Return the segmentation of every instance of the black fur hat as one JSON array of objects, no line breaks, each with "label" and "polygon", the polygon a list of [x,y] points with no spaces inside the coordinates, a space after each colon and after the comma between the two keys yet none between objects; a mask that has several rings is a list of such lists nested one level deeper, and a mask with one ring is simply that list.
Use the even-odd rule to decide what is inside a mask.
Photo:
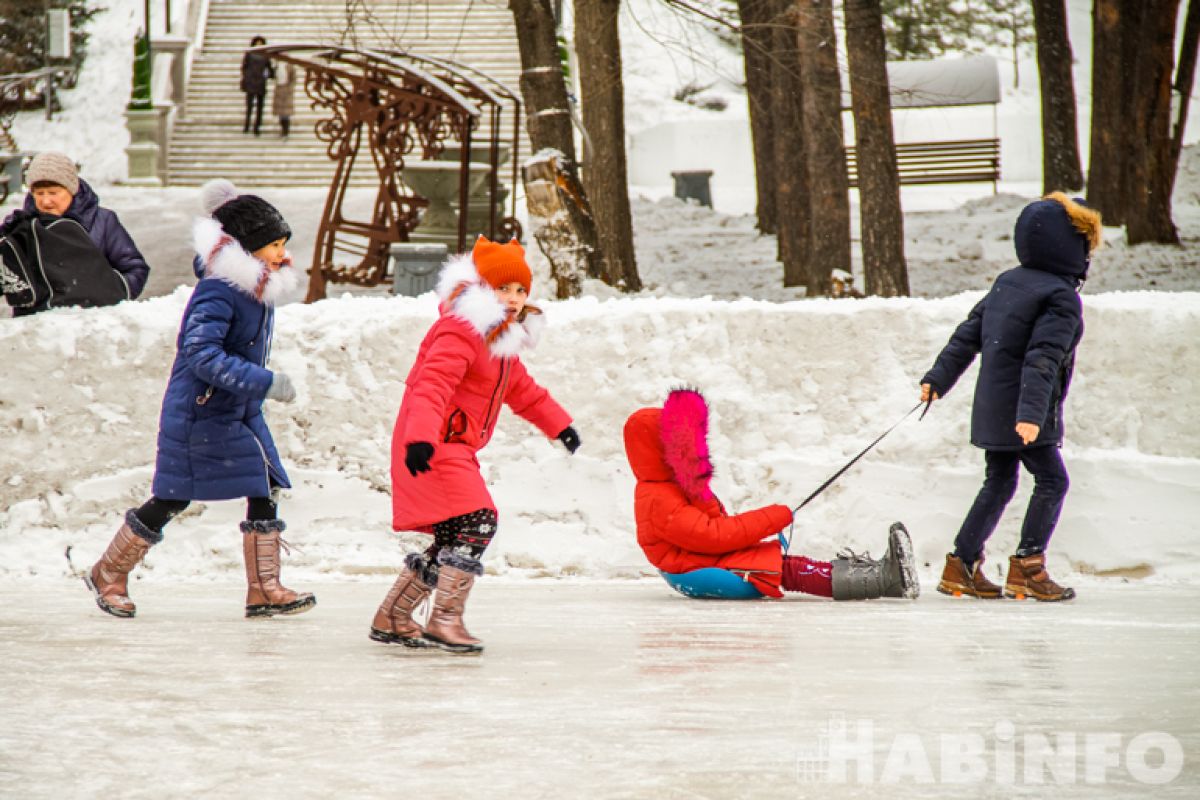
[{"label": "black fur hat", "polygon": [[277,209],[265,200],[255,195],[241,194],[231,182],[223,179],[208,182],[202,189],[202,199],[206,211],[221,224],[222,229],[236,240],[247,252],[252,253],[278,239],[290,239],[292,232],[286,221]]}]

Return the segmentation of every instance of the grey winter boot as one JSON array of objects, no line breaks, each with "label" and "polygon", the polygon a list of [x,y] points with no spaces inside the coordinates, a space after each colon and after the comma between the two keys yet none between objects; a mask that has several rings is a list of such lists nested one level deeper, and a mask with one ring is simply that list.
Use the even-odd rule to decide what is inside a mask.
[{"label": "grey winter boot", "polygon": [[880,560],[872,559],[868,553],[856,554],[848,549],[842,551],[832,563],[832,591],[834,600],[855,600],[888,597],[914,599],[919,596],[920,588],[910,538],[902,523],[896,522],[890,528],[887,552]]}]

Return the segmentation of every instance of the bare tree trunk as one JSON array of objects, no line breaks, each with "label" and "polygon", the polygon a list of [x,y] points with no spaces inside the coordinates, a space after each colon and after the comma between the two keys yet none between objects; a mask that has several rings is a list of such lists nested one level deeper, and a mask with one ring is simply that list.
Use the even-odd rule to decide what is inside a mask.
[{"label": "bare tree trunk", "polygon": [[1176,75],[1174,83],[1174,94],[1179,100],[1178,112],[1172,133],[1171,165],[1172,187],[1177,171],[1188,114],[1195,75],[1198,51],[1200,47],[1200,0],[1189,0]]},{"label": "bare tree trunk", "polygon": [[769,0],[738,0],[739,15],[741,24],[747,93],[755,169],[757,206],[756,211],[758,229],[763,233],[772,234],[777,233],[777,217],[775,189],[773,177],[774,167],[773,147],[774,127],[771,96],[772,52],[771,4]]},{"label": "bare tree trunk", "polygon": [[555,20],[550,0],[509,0],[509,8],[513,13],[522,65],[520,87],[527,109],[526,123],[534,155],[526,165],[524,178],[534,238],[550,263],[558,298],[579,295],[584,276],[599,277],[602,260],[594,216],[579,178],[566,86],[559,59]]},{"label": "bare tree trunk", "polygon": [[1041,99],[1043,166],[1043,195],[1057,190],[1076,191],[1084,186],[1079,154],[1075,96],[1072,71],[1073,56],[1067,27],[1066,0],[1033,0]]},{"label": "bare tree trunk", "polygon": [[1093,17],[1092,109],[1087,184],[1087,203],[1100,212],[1108,225],[1122,225],[1125,219],[1125,165],[1129,154],[1124,150],[1129,123],[1127,103],[1135,62],[1126,63],[1127,52],[1122,39],[1137,38],[1132,34],[1122,35],[1129,23],[1124,17],[1127,10],[1136,15],[1130,0],[1094,0]]},{"label": "bare tree trunk", "polygon": [[618,24],[620,0],[575,0],[575,42],[578,56],[583,123],[592,144],[583,173],[583,182],[594,212],[601,250],[600,277],[605,283],[627,292],[639,291],[642,287],[635,258],[627,175],[625,141],[623,79]]},{"label": "bare tree trunk", "polygon": [[908,296],[909,286],[904,251],[903,219],[894,139],[881,5],[880,0],[845,0],[844,6],[848,63],[855,128],[865,290],[868,295]]},{"label": "bare tree trunk", "polygon": [[810,260],[806,288],[808,296],[827,295],[830,290],[833,269],[851,271],[848,183],[841,112],[841,94],[832,0],[797,0],[803,121],[812,228],[812,245],[814,257]]},{"label": "bare tree trunk", "polygon": [[801,101],[802,93],[795,21],[795,9],[791,0],[771,0],[770,28],[772,32],[771,69],[771,111],[774,136],[772,140],[772,164],[768,175],[774,187],[779,258],[783,265],[784,287],[807,285],[809,266],[812,256],[811,218],[804,144],[807,137],[803,124]]},{"label": "bare tree trunk", "polygon": [[1149,242],[1179,244],[1178,234],[1172,219],[1171,198],[1172,176],[1171,93],[1176,23],[1179,0],[1142,0],[1145,13],[1141,24],[1138,66],[1134,85],[1138,88],[1129,111],[1135,133],[1131,140],[1129,183],[1129,203],[1127,209],[1127,239],[1130,244]]}]

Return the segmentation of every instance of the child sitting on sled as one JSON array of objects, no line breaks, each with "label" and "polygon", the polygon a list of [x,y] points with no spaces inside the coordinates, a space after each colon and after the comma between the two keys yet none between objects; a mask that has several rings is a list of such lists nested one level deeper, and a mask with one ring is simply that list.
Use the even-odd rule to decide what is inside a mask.
[{"label": "child sitting on sled", "polygon": [[785,554],[776,535],[792,522],[792,513],[786,505],[772,505],[730,516],[711,490],[712,467],[707,442],[709,405],[698,390],[672,390],[662,408],[643,408],[630,415],[624,427],[625,449],[637,481],[635,507],[638,541],[650,562],[664,573],[678,574],[715,566],[738,575],[764,595],[779,598],[785,590],[844,600],[886,597],[916,598],[920,590],[908,534],[899,523],[892,526],[886,555],[878,560],[845,549],[832,563]]}]

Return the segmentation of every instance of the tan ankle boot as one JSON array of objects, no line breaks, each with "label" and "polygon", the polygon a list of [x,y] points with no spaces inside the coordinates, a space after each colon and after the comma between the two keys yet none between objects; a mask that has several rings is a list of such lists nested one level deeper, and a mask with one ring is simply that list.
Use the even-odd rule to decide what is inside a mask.
[{"label": "tan ankle boot", "polygon": [[465,627],[462,619],[466,601],[477,575],[482,574],[482,566],[477,560],[444,550],[438,557],[441,563],[434,602],[424,633],[425,638],[447,651],[457,653],[480,653],[483,649],[482,642],[471,636]]},{"label": "tan ankle boot", "polygon": [[940,593],[956,596],[966,596],[984,599],[997,599],[1001,597],[1001,587],[987,579],[983,571],[984,557],[982,556],[969,568],[957,557],[952,553],[947,555],[946,562],[941,579],[937,588]]},{"label": "tan ankle boot", "polygon": [[375,615],[369,635],[372,640],[387,643],[395,643],[414,648],[432,648],[433,643],[423,637],[425,631],[412,617],[414,610],[429,597],[434,588],[425,582],[427,563],[420,554],[412,553],[407,556],[405,565]]},{"label": "tan ankle boot", "polygon": [[292,615],[304,612],[316,605],[316,598],[310,593],[298,593],[281,585],[279,580],[280,570],[280,548],[282,543],[281,534],[286,526],[282,520],[242,521],[243,549],[248,584],[245,616],[250,617],[273,616],[277,614]]},{"label": "tan ankle boot", "polygon": [[153,544],[161,540],[162,534],[145,527],[130,509],[126,514],[126,521],[111,541],[103,555],[84,578],[84,582],[95,595],[97,605],[103,610],[117,617],[132,618],[136,613],[136,606],[128,596],[127,584],[129,573],[143,558]]},{"label": "tan ankle boot", "polygon": [[1014,555],[1009,558],[1009,570],[1003,593],[1008,597],[1021,600],[1031,597],[1040,601],[1056,601],[1069,600],[1075,597],[1074,589],[1061,587],[1050,577],[1045,567],[1045,553],[1020,558]]}]

